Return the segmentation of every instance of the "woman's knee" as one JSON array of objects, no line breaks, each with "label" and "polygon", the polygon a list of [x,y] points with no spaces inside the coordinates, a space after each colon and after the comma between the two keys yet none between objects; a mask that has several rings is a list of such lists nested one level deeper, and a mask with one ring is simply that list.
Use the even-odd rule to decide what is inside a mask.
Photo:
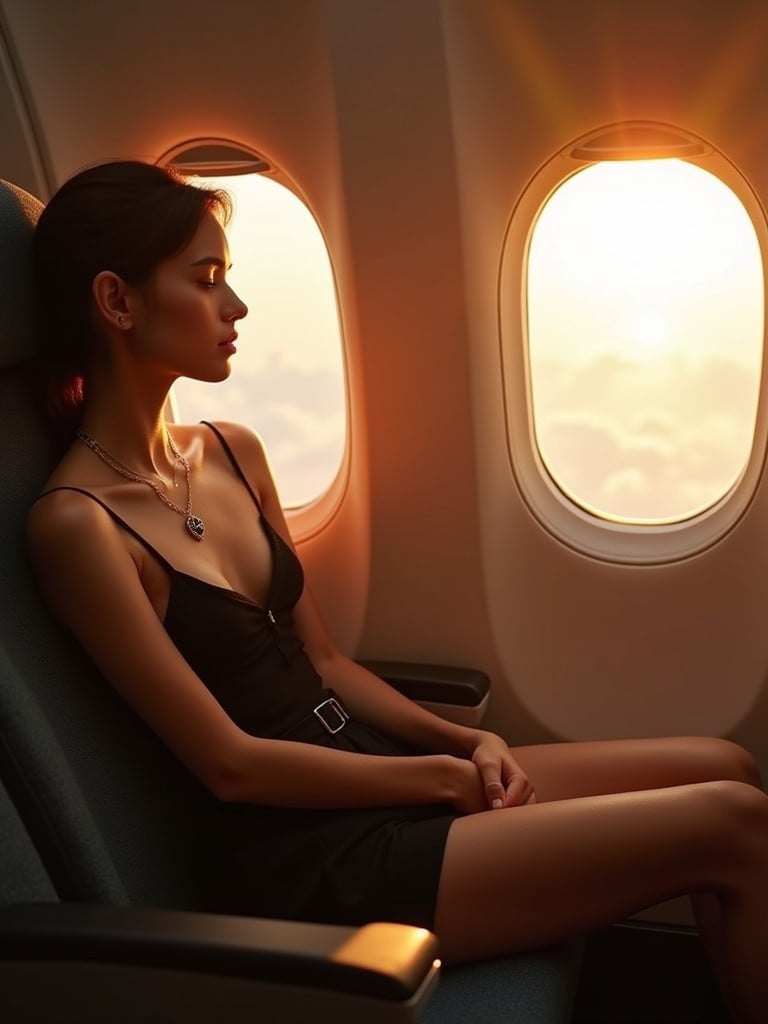
[{"label": "woman's knee", "polygon": [[749,751],[732,741],[714,737],[701,737],[695,739],[697,754],[707,766],[707,773],[714,779],[741,782],[757,788],[761,787],[760,773],[755,759]]},{"label": "woman's knee", "polygon": [[707,784],[701,788],[701,794],[709,803],[710,809],[714,809],[713,834],[716,843],[728,852],[730,863],[739,867],[753,865],[763,872],[768,861],[768,795],[753,785],[740,781],[724,780]]}]

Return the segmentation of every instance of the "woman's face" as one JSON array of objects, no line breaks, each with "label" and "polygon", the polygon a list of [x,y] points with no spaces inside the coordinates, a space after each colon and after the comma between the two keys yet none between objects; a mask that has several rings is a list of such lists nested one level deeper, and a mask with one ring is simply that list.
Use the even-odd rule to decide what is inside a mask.
[{"label": "woman's face", "polygon": [[218,381],[230,376],[230,357],[235,354],[235,322],[247,315],[247,308],[227,283],[226,275],[230,265],[229,249],[223,229],[212,213],[207,213],[191,241],[182,251],[159,264],[148,282],[135,291],[132,321],[135,354],[142,360],[155,364],[171,377],[186,376],[205,381]]}]

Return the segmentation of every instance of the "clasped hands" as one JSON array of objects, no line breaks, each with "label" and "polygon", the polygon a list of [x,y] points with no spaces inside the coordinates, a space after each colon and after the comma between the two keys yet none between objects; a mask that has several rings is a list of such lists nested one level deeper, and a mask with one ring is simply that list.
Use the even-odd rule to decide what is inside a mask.
[{"label": "clasped hands", "polygon": [[488,732],[482,732],[469,760],[464,760],[460,770],[462,774],[460,789],[455,805],[464,815],[489,810],[496,810],[536,803],[536,799],[530,781],[512,756],[508,746],[499,736]]}]

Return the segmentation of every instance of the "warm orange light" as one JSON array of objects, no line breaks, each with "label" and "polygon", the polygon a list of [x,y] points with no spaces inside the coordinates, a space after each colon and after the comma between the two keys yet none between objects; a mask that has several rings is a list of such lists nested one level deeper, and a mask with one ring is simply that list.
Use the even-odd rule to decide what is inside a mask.
[{"label": "warm orange light", "polygon": [[758,239],[748,213],[734,191],[706,170],[678,159],[597,163],[573,175],[553,194],[541,212],[532,235],[528,264],[528,326],[532,391],[537,439],[541,455],[554,480],[576,501],[606,517],[631,521],[673,520],[686,517],[716,502],[739,477],[749,453],[754,429],[763,344],[763,271]]},{"label": "warm orange light", "polygon": [[343,359],[335,284],[327,248],[311,212],[295,194],[280,183],[259,173],[213,178],[209,183],[232,193],[235,213],[227,231],[233,265],[227,279],[250,308],[247,318],[238,324],[239,339],[230,377],[222,383],[208,384],[182,379],[173,387],[181,419],[236,420],[253,426],[265,439],[284,506],[292,507],[310,502],[330,486],[342,462],[347,430]]}]

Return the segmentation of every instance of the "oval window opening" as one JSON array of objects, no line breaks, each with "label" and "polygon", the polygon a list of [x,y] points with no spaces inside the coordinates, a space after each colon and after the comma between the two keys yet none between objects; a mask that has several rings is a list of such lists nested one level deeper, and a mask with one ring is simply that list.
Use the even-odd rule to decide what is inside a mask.
[{"label": "oval window opening", "polygon": [[311,212],[292,190],[261,173],[212,174],[210,169],[200,173],[200,182],[226,190],[233,197],[233,216],[226,230],[233,264],[227,279],[249,308],[248,316],[238,324],[238,350],[233,359],[231,376],[222,383],[211,384],[180,378],[173,387],[173,401],[180,418],[239,421],[250,425],[264,438],[284,508],[296,508],[310,503],[328,490],[340,470],[346,446],[347,422],[342,342],[334,278],[325,241]]},{"label": "oval window opening", "polygon": [[555,190],[540,211],[532,231],[528,253],[527,302],[530,382],[535,438],[541,460],[555,484],[572,501],[601,519],[630,524],[674,523],[695,516],[721,500],[738,481],[748,461],[754,436],[762,361],[764,301],[762,258],[755,228],[741,200],[718,177],[696,165],[675,159],[596,163],[575,173]]}]

